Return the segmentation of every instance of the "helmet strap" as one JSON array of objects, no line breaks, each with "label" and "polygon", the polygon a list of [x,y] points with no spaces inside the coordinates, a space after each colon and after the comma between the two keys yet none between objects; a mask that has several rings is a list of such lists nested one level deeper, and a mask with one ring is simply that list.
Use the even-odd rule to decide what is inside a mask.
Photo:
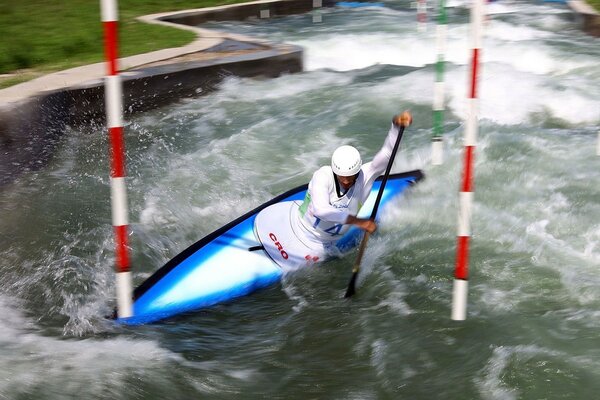
[{"label": "helmet strap", "polygon": [[341,190],[340,183],[339,183],[337,175],[332,171],[333,174],[336,191],[338,198],[340,198],[344,195],[341,192]]},{"label": "helmet strap", "polygon": [[[349,189],[342,193],[341,190],[342,189],[337,175],[332,171],[334,179],[335,189],[336,187],[336,193],[338,197],[339,198],[343,197],[349,191],[352,186]],[[355,180],[354,181],[353,185],[355,184],[357,179],[360,173],[360,170],[358,173],[354,175]]]}]

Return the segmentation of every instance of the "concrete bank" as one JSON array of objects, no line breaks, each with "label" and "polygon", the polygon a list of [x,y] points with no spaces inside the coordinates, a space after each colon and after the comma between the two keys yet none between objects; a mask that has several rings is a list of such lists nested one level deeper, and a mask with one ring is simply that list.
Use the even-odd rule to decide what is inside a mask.
[{"label": "concrete bank", "polygon": [[[139,19],[149,23],[163,24],[194,31],[198,39],[186,46],[119,59],[122,72],[125,116],[155,108],[188,97],[211,92],[226,76],[255,77],[275,77],[282,74],[302,72],[302,49],[296,46],[272,43],[254,38],[198,28],[199,24],[210,21],[241,20],[249,18],[267,18],[307,12],[320,7],[333,6],[334,0],[273,0],[144,16]],[[56,143],[68,126],[105,122],[103,77],[106,69],[103,62],[47,75],[0,91],[0,186],[10,183],[22,173],[43,167],[52,156]]]},{"label": "concrete bank", "polygon": [[600,13],[599,13],[587,3],[581,0],[568,0],[567,3],[569,7],[573,10],[580,25],[582,30],[588,34],[596,37],[600,37]]}]

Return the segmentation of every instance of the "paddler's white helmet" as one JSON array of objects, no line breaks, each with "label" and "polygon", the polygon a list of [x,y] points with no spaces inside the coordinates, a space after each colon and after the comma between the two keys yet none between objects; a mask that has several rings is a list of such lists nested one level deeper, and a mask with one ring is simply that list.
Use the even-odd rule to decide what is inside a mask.
[{"label": "paddler's white helmet", "polygon": [[352,176],[357,174],[360,170],[362,163],[361,157],[357,149],[352,146],[344,145],[337,148],[332,155],[331,166],[334,173],[339,176]]}]

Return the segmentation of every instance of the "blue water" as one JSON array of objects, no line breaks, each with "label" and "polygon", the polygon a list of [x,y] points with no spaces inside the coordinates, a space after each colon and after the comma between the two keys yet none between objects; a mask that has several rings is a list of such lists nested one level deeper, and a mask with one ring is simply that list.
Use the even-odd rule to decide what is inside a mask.
[{"label": "blue water", "polygon": [[405,133],[394,171],[423,168],[427,178],[384,214],[378,236],[369,241],[356,297],[349,302],[342,299],[351,271],[353,255],[286,278],[281,284],[231,304],[142,327],[115,326],[104,318],[115,304],[107,140],[103,126],[69,130],[48,168],[24,176],[0,193],[0,364],[0,398],[19,399],[108,398],[114,399],[265,398],[306,399],[593,399],[600,388],[600,352],[597,345],[600,322],[600,217],[597,144],[600,119],[600,41],[582,33],[565,5],[537,2],[493,2],[485,28],[481,82],[480,129],[476,153],[472,248],[467,321],[454,322],[450,315],[469,52],[467,3],[451,2],[449,11],[444,165],[431,166],[432,105],[436,52],[432,15],[425,31],[417,29],[416,12],[408,2],[386,2],[384,7],[326,9],[319,12],[320,22],[313,22],[314,14],[208,26],[304,46],[306,72],[267,80],[228,78],[215,93],[145,113],[126,122],[128,188],[134,284],[138,284],[190,244],[278,194],[307,181],[339,144],[354,144],[368,160],[379,148],[394,114],[409,108],[415,122]]}]

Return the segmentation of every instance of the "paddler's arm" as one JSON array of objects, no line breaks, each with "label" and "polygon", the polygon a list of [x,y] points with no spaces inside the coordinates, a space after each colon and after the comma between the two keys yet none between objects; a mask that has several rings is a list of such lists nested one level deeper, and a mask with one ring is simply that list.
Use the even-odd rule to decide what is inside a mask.
[{"label": "paddler's arm", "polygon": [[369,166],[370,170],[370,175],[365,178],[369,179],[371,175],[376,177],[383,173],[389,161],[397,137],[399,133],[400,126],[408,127],[412,122],[412,115],[407,111],[405,111],[400,114],[394,116],[392,120],[392,124],[382,147],[375,156]]},{"label": "paddler's arm", "polygon": [[[365,183],[367,188],[365,196],[367,196],[373,182],[377,176],[384,172],[390,157],[401,126],[408,127],[412,122],[412,115],[407,111],[405,111],[393,117],[392,121],[392,125],[381,149],[375,156],[372,162],[364,164],[362,170],[365,175]],[[377,225],[373,220],[360,218],[349,215],[345,223],[354,225],[372,234],[377,229]]]},{"label": "paddler's arm", "polygon": [[370,232],[368,233],[373,233],[377,229],[377,225],[373,220],[369,219],[357,218],[356,216],[348,215],[346,222],[346,224],[349,224],[354,225],[358,227],[363,230]]}]

